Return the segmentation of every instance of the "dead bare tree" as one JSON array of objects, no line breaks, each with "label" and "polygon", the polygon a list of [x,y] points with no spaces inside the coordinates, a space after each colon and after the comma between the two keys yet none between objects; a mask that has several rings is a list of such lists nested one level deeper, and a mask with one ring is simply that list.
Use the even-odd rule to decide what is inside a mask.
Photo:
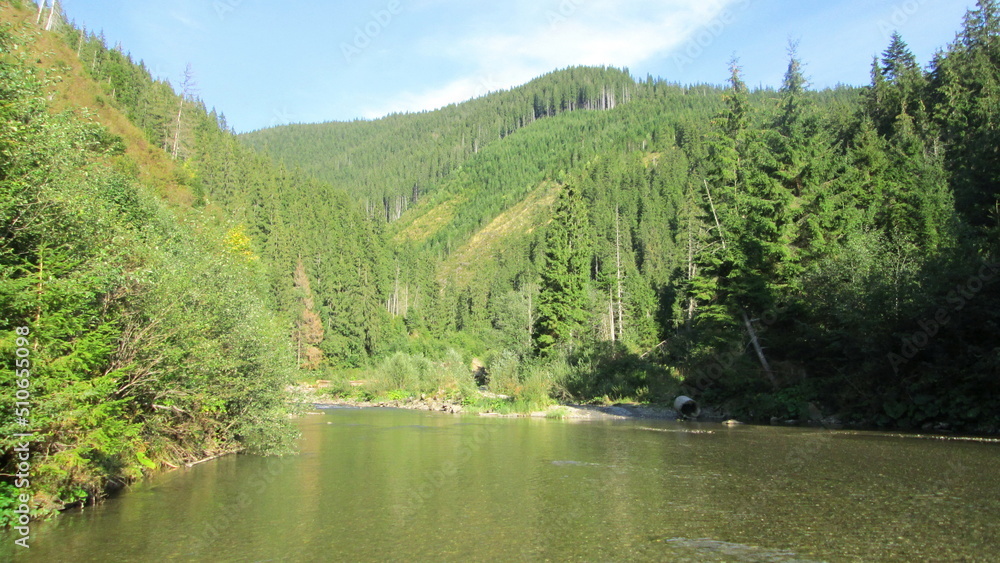
[{"label": "dead bare tree", "polygon": [[183,115],[185,103],[192,99],[196,91],[196,85],[192,65],[188,63],[185,70],[181,86],[181,93],[175,125],[175,129],[171,152],[172,158],[176,160],[178,158],[181,144],[181,134],[183,123]]},{"label": "dead bare tree", "polygon": [[53,24],[54,16],[58,9],[57,0],[53,0],[52,5],[47,22],[45,29],[47,31],[51,31]]}]

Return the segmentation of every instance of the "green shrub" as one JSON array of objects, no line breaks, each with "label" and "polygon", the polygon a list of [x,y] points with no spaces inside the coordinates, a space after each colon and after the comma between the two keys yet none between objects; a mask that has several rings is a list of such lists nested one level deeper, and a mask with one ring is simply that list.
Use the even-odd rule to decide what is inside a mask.
[{"label": "green shrub", "polygon": [[512,395],[518,392],[520,385],[520,380],[519,373],[521,365],[520,358],[514,353],[508,350],[502,351],[493,358],[487,367],[488,381],[488,388],[491,392],[499,394]]},{"label": "green shrub", "polygon": [[453,350],[448,350],[443,361],[435,362],[421,355],[414,355],[398,352],[387,358],[369,372],[364,388],[366,392],[375,397],[388,397],[391,393],[406,392],[406,397],[424,395],[428,395],[457,400],[474,392],[475,384],[471,371],[459,353]]},{"label": "green shrub", "polygon": [[522,400],[529,405],[530,410],[541,410],[554,403],[551,394],[554,382],[560,378],[559,370],[565,365],[558,362],[552,362],[540,365],[528,365],[522,375],[522,381],[515,396],[517,400]]},{"label": "green shrub", "polygon": [[389,401],[403,401],[408,399],[412,396],[410,392],[400,389],[390,391],[385,398]]}]

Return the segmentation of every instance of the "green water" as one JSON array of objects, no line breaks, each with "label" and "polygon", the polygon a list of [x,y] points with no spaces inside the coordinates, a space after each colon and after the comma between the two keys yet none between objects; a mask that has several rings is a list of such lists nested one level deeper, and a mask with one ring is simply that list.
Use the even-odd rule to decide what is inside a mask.
[{"label": "green water", "polygon": [[696,561],[994,560],[1000,551],[1000,444],[804,429],[645,421],[576,422],[539,419],[500,419],[409,411],[335,409],[303,419],[301,454],[282,459],[234,456],[152,478],[96,508],[69,512],[53,522],[33,524],[30,550],[19,550],[16,560],[53,562],[180,561],[454,561],[459,560]]}]

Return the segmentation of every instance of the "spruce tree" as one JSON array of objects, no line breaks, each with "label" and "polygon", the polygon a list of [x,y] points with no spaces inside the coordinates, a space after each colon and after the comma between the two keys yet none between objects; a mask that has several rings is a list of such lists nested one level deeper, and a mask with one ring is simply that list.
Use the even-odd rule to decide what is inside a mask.
[{"label": "spruce tree", "polygon": [[963,29],[948,50],[934,59],[931,79],[933,114],[947,148],[947,165],[952,176],[957,209],[975,226],[984,227],[992,222],[1000,199],[1000,156],[995,149],[1000,143],[1000,64],[1000,4],[995,0],[979,0],[976,8],[967,14]]},{"label": "spruce tree", "polygon": [[587,232],[587,210],[576,187],[567,184],[560,195],[546,239],[547,244],[541,271],[541,285],[534,338],[536,350],[541,354],[549,355],[559,348],[572,348],[580,335],[581,328],[587,317],[587,286],[590,255]]},{"label": "spruce tree", "polygon": [[882,65],[881,71],[884,77],[891,82],[897,82],[904,79],[913,72],[919,72],[919,67],[915,57],[907,45],[898,32],[894,32],[891,37],[891,41],[889,46],[883,54]]}]

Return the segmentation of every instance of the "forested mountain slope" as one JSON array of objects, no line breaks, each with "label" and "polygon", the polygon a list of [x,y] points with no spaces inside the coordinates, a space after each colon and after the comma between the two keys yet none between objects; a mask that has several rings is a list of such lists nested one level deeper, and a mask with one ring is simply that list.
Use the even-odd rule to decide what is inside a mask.
[{"label": "forested mountain slope", "polygon": [[368,222],[340,191],[283,170],[237,143],[217,115],[187,93],[175,93],[169,84],[153,80],[146,69],[98,37],[67,24],[61,14],[40,18],[33,6],[0,2],[0,329],[1,387],[10,391],[0,398],[0,466],[0,522],[8,522],[21,486],[14,477],[26,447],[30,452],[31,512],[39,514],[94,500],[156,468],[173,467],[233,451],[290,452],[294,438],[287,385],[297,380],[298,359],[316,357],[310,313],[295,273],[308,245],[296,243],[294,228],[281,228],[281,218],[303,216],[310,208],[273,198],[276,192],[322,194],[330,206],[320,211],[323,221],[339,226],[323,244],[325,249],[379,244]]},{"label": "forested mountain slope", "polygon": [[[364,398],[438,396],[478,403],[470,366],[484,364],[479,381],[509,398],[488,407],[529,410],[555,401],[666,401],[682,392],[751,420],[838,417],[845,422],[994,432],[1000,425],[999,163],[997,157],[1000,62],[1000,7],[984,0],[966,18],[955,41],[923,69],[898,35],[873,63],[870,86],[810,92],[793,49],[781,89],[750,92],[734,60],[726,87],[683,87],[606,68],[570,68],[517,88],[439,110],[369,121],[290,126],[234,137],[222,116],[192,96],[190,74],[177,91],[97,35],[61,22],[42,32],[34,10],[3,2],[0,62],[0,229],[0,358],[8,366],[29,355],[31,415],[15,414],[15,394],[0,399],[4,473],[12,475],[16,432],[29,427],[37,464],[36,495],[45,511],[92,498],[153,468],[241,449],[279,451],[290,442],[285,384],[299,378],[329,378],[336,393]],[[6,370],[0,384],[13,390],[22,376]],[[8,503],[17,489],[6,479],[0,489]]]},{"label": "forested mountain slope", "polygon": [[[845,419],[887,425],[994,429],[999,411],[995,266],[998,234],[994,88],[999,79],[1000,23],[996,2],[983,0],[965,19],[955,41],[924,70],[897,35],[872,65],[868,87],[811,92],[793,50],[780,90],[749,92],[735,62],[727,88],[685,88],[650,79],[640,82],[610,69],[568,69],[518,88],[440,110],[367,122],[282,127],[242,136],[242,141],[345,188],[392,237],[382,294],[388,314],[404,323],[408,339],[389,348],[428,352],[428,337],[487,355],[490,382],[502,391],[610,400],[670,396],[680,383],[687,392],[751,418],[799,418],[834,413]],[[579,103],[582,90],[625,93],[612,104]],[[570,84],[550,99],[538,90],[555,83]]]},{"label": "forested mountain slope", "polygon": [[367,204],[373,214],[377,210],[393,220],[450,173],[489,145],[540,119],[579,109],[607,109],[628,101],[635,95],[636,86],[626,72],[612,69],[578,67],[551,74],[509,91],[489,94],[475,100],[420,114],[395,114],[379,120],[282,126],[242,135],[244,141],[289,166],[296,167],[340,187]]}]

